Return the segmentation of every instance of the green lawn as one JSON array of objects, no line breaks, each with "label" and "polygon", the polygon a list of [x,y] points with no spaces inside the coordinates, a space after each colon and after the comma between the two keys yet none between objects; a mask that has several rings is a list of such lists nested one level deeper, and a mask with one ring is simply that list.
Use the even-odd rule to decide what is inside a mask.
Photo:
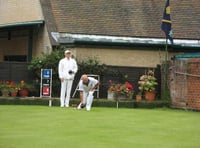
[{"label": "green lawn", "polygon": [[90,112],[83,110],[76,110],[72,108],[66,108],[42,106],[20,105],[0,105],[0,147],[3,148],[79,148],[146,148],[200,148],[200,112],[194,112],[190,111],[166,109],[167,108],[157,109],[136,109],[118,108],[120,109],[113,108],[93,107]]}]

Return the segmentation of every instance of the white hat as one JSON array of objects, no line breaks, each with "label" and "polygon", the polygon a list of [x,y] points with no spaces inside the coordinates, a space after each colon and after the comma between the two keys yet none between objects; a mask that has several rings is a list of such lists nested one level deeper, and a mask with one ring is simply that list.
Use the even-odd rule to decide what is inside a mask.
[{"label": "white hat", "polygon": [[66,50],[65,53],[65,54],[70,53],[72,52],[70,50]]}]

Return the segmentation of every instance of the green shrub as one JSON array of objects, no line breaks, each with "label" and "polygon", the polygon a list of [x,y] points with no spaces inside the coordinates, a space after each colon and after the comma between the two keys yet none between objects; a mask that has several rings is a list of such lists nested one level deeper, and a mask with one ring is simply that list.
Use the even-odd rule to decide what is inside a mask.
[{"label": "green shrub", "polygon": [[[11,98],[0,98],[0,104],[3,105],[43,105],[48,106],[49,104],[49,98],[27,98],[13,97]],[[133,101],[119,101],[118,103],[118,107],[121,108],[157,108],[166,107],[170,107],[170,102],[166,101],[157,101],[149,102],[143,101],[139,102]],[[116,108],[117,107],[117,103],[116,101],[112,101],[105,99],[94,99],[92,106],[95,107],[112,107]],[[60,102],[59,98],[52,98],[52,106],[60,106]],[[78,99],[71,99],[70,102],[70,107],[73,103],[74,104],[78,105],[80,102],[80,100]]]},{"label": "green shrub", "polygon": [[142,102],[134,102],[134,107],[137,108],[155,108],[166,107],[170,107],[170,102],[168,101],[154,101],[150,102],[144,101],[140,101]]},{"label": "green shrub", "polygon": [[[34,82],[35,82],[37,87],[40,88],[41,70],[42,69],[52,69],[52,96],[55,97],[59,96],[60,90],[60,81],[58,75],[58,66],[60,59],[62,59],[64,56],[63,52],[64,54],[65,47],[61,46],[60,47],[55,49],[50,53],[52,54],[44,54],[40,57],[34,57],[30,63],[29,62],[28,68],[34,75],[35,79]],[[88,74],[96,74],[102,76],[108,70],[105,64],[100,63],[100,61],[95,57],[89,57],[85,60],[79,61],[77,59],[78,69],[77,78],[80,78],[81,75],[85,73]]]},{"label": "green shrub", "polygon": [[60,82],[58,76],[58,64],[60,59],[64,57],[64,49],[65,48],[61,47],[57,49],[55,49],[50,53],[52,54],[44,54],[40,57],[34,57],[31,61],[28,66],[28,69],[34,74],[36,86],[39,88],[40,86],[41,73],[41,69],[52,69],[52,96],[58,96],[60,91]]},{"label": "green shrub", "polygon": [[94,74],[98,75],[103,76],[103,73],[104,75],[107,70],[108,72],[107,66],[105,64],[101,63],[99,59],[96,57],[89,57],[85,60],[77,60],[78,66],[79,67],[78,74],[80,75],[85,73],[86,74]]},{"label": "green shrub", "polygon": [[[60,93],[60,81],[58,75],[58,66],[60,59],[62,59],[64,56],[64,52],[65,48],[64,46],[60,46],[52,51],[51,54],[44,54],[40,57],[33,57],[33,58],[30,63],[29,62],[28,69],[34,74],[34,78],[33,82],[38,90],[40,89],[41,69],[52,69],[52,97],[58,97]],[[80,60],[76,59],[77,61],[78,67],[78,71],[75,78],[76,79],[78,79],[74,82],[77,83],[76,81],[79,80],[82,74],[93,74],[100,75],[101,79],[102,81],[104,76],[106,75],[113,78],[114,77],[123,82],[125,81],[124,74],[123,74],[119,71],[113,70],[109,68],[106,65],[106,64],[100,62],[100,60],[96,57],[92,57],[88,56],[85,60]]]}]

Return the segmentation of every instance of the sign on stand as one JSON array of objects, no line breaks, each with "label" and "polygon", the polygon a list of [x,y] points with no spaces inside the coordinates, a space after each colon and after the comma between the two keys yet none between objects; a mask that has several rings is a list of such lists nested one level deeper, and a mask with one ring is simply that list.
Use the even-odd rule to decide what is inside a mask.
[{"label": "sign on stand", "polygon": [[41,69],[41,80],[40,91],[40,95],[41,99],[43,97],[51,98],[49,100],[49,106],[52,106],[51,94],[52,90],[52,69]]}]

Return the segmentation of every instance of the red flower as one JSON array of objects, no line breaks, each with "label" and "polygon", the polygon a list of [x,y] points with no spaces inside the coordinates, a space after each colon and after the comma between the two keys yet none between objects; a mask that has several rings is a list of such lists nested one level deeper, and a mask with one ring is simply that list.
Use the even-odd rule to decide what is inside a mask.
[{"label": "red flower", "polygon": [[134,89],[132,85],[128,82],[126,82],[125,85],[127,89],[132,90]]},{"label": "red flower", "polygon": [[23,80],[21,80],[20,83],[23,84],[26,82]]},{"label": "red flower", "polygon": [[5,81],[1,80],[0,83],[0,88],[10,88],[11,85],[9,81],[7,80]]}]

